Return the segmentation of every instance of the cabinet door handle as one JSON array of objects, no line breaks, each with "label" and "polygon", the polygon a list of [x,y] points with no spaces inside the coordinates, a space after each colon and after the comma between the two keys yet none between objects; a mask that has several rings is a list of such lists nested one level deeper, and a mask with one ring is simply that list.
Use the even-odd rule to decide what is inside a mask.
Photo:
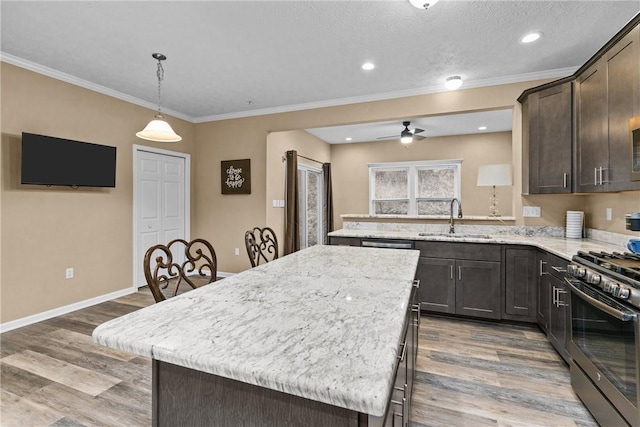
[{"label": "cabinet door handle", "polygon": [[598,168],[599,178],[600,185],[603,185],[603,169],[604,168],[600,167]]},{"label": "cabinet door handle", "polygon": [[454,280],[454,268],[453,264],[451,265],[450,266],[450,279],[453,280]]},{"label": "cabinet door handle", "polygon": [[414,288],[419,289],[420,285],[420,279],[414,279],[413,282],[413,287],[416,287]]},{"label": "cabinet door handle", "polygon": [[568,293],[567,292],[567,291],[560,288],[558,288],[557,291],[557,297],[556,306],[559,307],[563,307],[569,305],[562,301],[561,302],[560,295]]},{"label": "cabinet door handle", "polygon": [[544,276],[542,275],[548,274],[544,272],[544,265],[547,263],[541,260],[539,262],[539,276]]},{"label": "cabinet door handle", "polygon": [[406,350],[407,346],[406,341],[401,344],[402,348],[402,350],[399,356],[396,357],[402,362],[403,361],[404,361],[406,353]]},{"label": "cabinet door handle", "polygon": [[568,179],[568,175],[567,173],[563,173],[563,188],[567,188]]},{"label": "cabinet door handle", "polygon": [[596,166],[594,169],[594,185],[598,185],[598,169]]},{"label": "cabinet door handle", "polygon": [[557,300],[556,293],[557,289],[556,286],[552,286],[552,304],[557,307]]},{"label": "cabinet door handle", "polygon": [[461,266],[458,266],[458,280],[461,281],[462,281],[462,270]]},{"label": "cabinet door handle", "polygon": [[420,311],[420,305],[419,303],[417,304],[413,304],[412,308],[412,312],[416,313],[416,321],[413,325],[419,329],[421,320]]}]

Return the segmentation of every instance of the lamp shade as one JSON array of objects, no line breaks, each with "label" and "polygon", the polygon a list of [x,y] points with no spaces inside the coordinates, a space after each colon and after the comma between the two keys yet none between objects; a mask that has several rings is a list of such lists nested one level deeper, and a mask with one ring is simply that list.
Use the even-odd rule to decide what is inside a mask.
[{"label": "lamp shade", "polygon": [[162,120],[163,116],[157,115],[154,120],[150,121],[148,125],[143,130],[136,133],[136,136],[142,139],[158,142],[178,142],[182,140],[180,136],[176,134],[169,124],[166,121]]},{"label": "lamp shade", "polygon": [[493,164],[489,165],[483,165],[479,167],[478,171],[477,186],[508,186],[512,184],[511,175],[511,168],[509,164]]}]

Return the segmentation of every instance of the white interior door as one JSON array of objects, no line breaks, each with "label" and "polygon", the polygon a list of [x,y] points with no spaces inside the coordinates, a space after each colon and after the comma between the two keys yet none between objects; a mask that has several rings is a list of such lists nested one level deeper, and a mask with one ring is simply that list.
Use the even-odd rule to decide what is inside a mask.
[{"label": "white interior door", "polygon": [[[146,285],[143,268],[144,254],[149,247],[161,243],[165,244],[174,239],[179,238],[189,240],[189,223],[188,206],[189,182],[188,178],[189,158],[184,153],[171,153],[164,150],[155,150],[151,151],[146,147],[134,147],[134,286],[138,287]],[[174,253],[175,260],[180,261],[184,256],[178,253]]]}]

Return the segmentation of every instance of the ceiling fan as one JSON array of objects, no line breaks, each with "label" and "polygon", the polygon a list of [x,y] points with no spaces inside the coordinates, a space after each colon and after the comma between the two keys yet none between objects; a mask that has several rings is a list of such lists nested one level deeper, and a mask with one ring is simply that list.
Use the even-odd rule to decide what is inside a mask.
[{"label": "ceiling fan", "polygon": [[[405,121],[402,123],[404,127],[405,125],[405,129],[401,131],[400,136],[401,143],[406,144],[413,142],[413,140],[421,140],[427,137],[420,135],[416,135],[419,133],[424,132],[424,130],[419,128],[409,129],[410,121]],[[398,134],[395,135],[376,138],[379,140],[381,139],[398,138]]]}]

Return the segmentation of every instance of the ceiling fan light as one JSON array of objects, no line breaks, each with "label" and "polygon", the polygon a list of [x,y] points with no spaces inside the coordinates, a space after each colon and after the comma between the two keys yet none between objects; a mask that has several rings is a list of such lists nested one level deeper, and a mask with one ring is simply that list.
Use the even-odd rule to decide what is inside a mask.
[{"label": "ceiling fan light", "polygon": [[448,78],[447,78],[445,82],[445,87],[450,90],[455,90],[459,88],[463,83],[463,79],[459,76],[452,76]]},{"label": "ceiling fan light", "polygon": [[161,115],[156,115],[154,120],[151,120],[144,129],[136,133],[136,136],[142,139],[157,142],[178,142],[182,140],[180,136],[176,134],[169,124],[165,121]]},{"label": "ceiling fan light", "polygon": [[405,135],[401,136],[401,140],[400,138],[401,143],[405,144],[409,144],[413,142],[413,139],[411,135],[409,134],[410,135]]}]

